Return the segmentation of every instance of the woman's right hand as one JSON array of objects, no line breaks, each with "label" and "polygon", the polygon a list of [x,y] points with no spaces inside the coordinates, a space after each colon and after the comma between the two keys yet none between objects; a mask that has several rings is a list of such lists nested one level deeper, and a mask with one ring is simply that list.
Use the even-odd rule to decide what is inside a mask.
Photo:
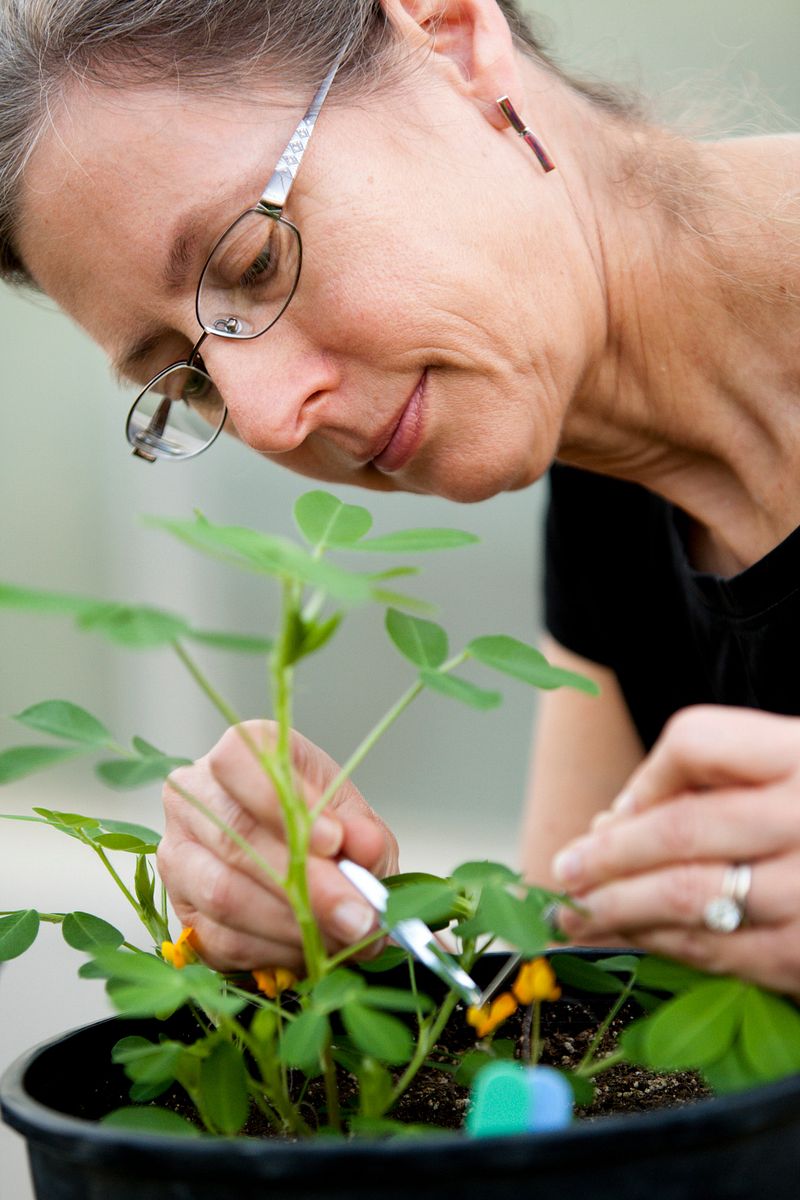
[{"label": "woman's right hand", "polygon": [[[184,926],[191,926],[203,961],[218,970],[246,970],[280,965],[302,975],[303,963],[299,931],[289,904],[278,886],[216,825],[197,811],[168,780],[163,793],[167,827],[158,851],[158,868],[177,916]],[[377,927],[375,912],[339,871],[335,859],[346,856],[382,878],[397,871],[397,845],[394,836],[348,780],[338,790],[312,829],[308,872],[311,905],[330,953],[355,943]],[[281,813],[275,790],[239,731],[241,727],[255,744],[275,743],[276,726],[270,721],[250,721],[228,730],[210,752],[190,766],[178,768],[170,777],[180,790],[199,799],[246,840],[282,876],[286,871],[287,852]],[[309,807],[313,807],[340,769],[331,758],[301,735],[292,733],[292,754],[296,773]]]}]

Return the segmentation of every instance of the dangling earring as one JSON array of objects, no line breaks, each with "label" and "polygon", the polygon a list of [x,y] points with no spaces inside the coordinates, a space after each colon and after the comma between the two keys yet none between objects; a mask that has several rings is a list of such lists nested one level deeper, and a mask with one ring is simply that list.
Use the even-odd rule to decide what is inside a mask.
[{"label": "dangling earring", "polygon": [[555,165],[540,142],[519,116],[507,96],[503,96],[497,100],[497,104],[509,124],[534,152],[544,171],[549,172],[555,169]]}]

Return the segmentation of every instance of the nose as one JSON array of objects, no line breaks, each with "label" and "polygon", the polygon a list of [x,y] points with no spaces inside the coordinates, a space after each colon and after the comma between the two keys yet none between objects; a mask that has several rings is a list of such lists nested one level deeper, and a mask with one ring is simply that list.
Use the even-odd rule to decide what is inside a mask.
[{"label": "nose", "polygon": [[202,348],[203,360],[228,410],[229,417],[241,439],[259,452],[277,454],[295,450],[329,418],[333,394],[339,383],[338,369],[332,359],[310,345],[283,320],[278,336],[270,330],[260,338],[245,341],[208,337]]}]

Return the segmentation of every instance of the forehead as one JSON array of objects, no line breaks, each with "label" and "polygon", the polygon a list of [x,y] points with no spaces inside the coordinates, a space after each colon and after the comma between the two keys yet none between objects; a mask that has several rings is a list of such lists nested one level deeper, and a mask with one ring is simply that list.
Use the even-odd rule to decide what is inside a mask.
[{"label": "forehead", "polygon": [[[133,263],[143,292],[155,293],[176,229],[198,214],[212,239],[231,218],[256,201],[303,109],[302,99],[271,94],[219,97],[195,95],[173,89],[115,90],[97,87],[73,88],[39,143],[28,166],[21,201],[20,253],[39,285],[82,323],[90,325],[86,312],[88,295],[108,272],[125,272]],[[134,288],[129,300],[135,308],[139,298]]]}]

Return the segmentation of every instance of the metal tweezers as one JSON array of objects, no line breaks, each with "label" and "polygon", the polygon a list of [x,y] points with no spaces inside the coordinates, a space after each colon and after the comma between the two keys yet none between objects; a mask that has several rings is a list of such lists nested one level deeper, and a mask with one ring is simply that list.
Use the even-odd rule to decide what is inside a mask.
[{"label": "metal tweezers", "polygon": [[341,871],[356,889],[377,911],[381,926],[394,941],[435,974],[459,995],[467,1004],[479,1006],[484,1002],[482,990],[471,977],[439,944],[430,928],[419,918],[414,917],[401,920],[391,927],[381,918],[386,911],[390,894],[389,890],[369,871],[350,860],[342,859],[338,864]]}]

